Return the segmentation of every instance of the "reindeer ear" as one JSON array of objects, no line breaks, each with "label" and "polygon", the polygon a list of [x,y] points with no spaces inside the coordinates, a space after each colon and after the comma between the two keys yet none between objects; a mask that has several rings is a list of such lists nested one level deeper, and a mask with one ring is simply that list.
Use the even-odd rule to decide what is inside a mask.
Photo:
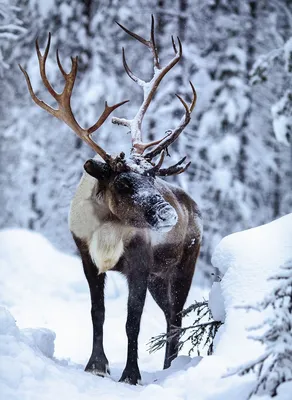
[{"label": "reindeer ear", "polygon": [[85,162],[84,167],[85,171],[90,175],[100,181],[102,181],[110,178],[111,173],[111,169],[106,163],[94,160],[95,159],[90,159]]}]

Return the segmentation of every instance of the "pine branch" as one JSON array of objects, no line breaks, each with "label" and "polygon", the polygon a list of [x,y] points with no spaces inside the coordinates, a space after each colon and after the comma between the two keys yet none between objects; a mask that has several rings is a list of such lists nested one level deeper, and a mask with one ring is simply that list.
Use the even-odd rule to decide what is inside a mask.
[{"label": "pine branch", "polygon": [[163,348],[165,344],[175,337],[179,337],[178,350],[181,350],[186,343],[191,343],[191,348],[189,351],[189,356],[196,348],[199,352],[198,348],[202,344],[203,349],[208,346],[207,354],[209,355],[213,353],[213,340],[219,328],[223,323],[220,321],[214,321],[207,303],[205,300],[201,302],[196,302],[181,312],[181,315],[184,317],[192,313],[196,313],[196,317],[192,325],[184,327],[178,327],[172,326],[169,334],[163,333],[150,339],[148,343],[149,348],[148,349],[150,353],[152,353]]}]

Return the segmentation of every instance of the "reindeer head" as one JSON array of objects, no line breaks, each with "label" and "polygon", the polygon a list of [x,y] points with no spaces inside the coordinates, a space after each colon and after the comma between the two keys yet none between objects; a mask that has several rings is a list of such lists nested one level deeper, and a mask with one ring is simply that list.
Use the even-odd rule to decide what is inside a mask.
[{"label": "reindeer head", "polygon": [[[176,164],[167,168],[161,168],[163,163],[168,146],[176,140],[188,123],[196,102],[196,92],[190,81],[193,94],[192,102],[189,106],[180,96],[176,94],[185,109],[185,113],[178,126],[161,139],[147,143],[142,142],[142,124],[144,116],[162,79],[179,61],[182,55],[182,46],[178,37],[178,50],[172,36],[172,44],[175,55],[164,68],[160,64],[154,34],[154,19],[152,15],[150,41],[145,39],[118,24],[124,31],[143,44],[152,52],[154,64],[154,74],[150,81],[146,82],[136,77],[127,65],[124,48],[122,53],[124,67],[129,77],[136,83],[144,89],[144,99],[137,113],[132,120],[113,117],[112,123],[124,126],[130,129],[132,140],[131,156],[126,160],[124,154],[114,157],[103,150],[91,137],[92,133],[98,129],[115,109],[128,102],[127,100],[112,106],[105,105],[104,111],[96,123],[87,129],[82,128],[76,120],[73,114],[70,103],[73,88],[77,72],[78,58],[71,58],[72,64],[71,71],[66,73],[60,61],[57,49],[57,63],[66,83],[62,93],[57,93],[51,85],[46,76],[46,60],[49,52],[51,37],[50,33],[44,54],[42,55],[39,48],[38,41],[36,41],[36,50],[39,62],[40,72],[43,83],[58,104],[58,110],[54,109],[39,99],[34,92],[27,72],[20,66],[25,76],[30,94],[35,103],[57,118],[63,121],[105,161],[103,162],[93,159],[86,162],[84,166],[86,172],[99,181],[99,195],[105,201],[113,215],[127,225],[140,228],[149,227],[156,230],[169,230],[177,223],[177,213],[165,198],[156,181],[156,176],[168,176],[184,172],[190,164],[183,165],[186,156]],[[155,164],[152,160],[159,154],[159,160]],[[146,152],[151,146],[152,150]]]},{"label": "reindeer head", "polygon": [[124,225],[139,228],[148,228],[160,231],[168,231],[177,223],[177,214],[175,210],[164,197],[153,175],[134,172],[125,165],[125,170],[114,171],[105,163],[92,159],[86,162],[84,166],[87,173],[95,178],[99,181],[97,199],[108,206],[111,214]]}]

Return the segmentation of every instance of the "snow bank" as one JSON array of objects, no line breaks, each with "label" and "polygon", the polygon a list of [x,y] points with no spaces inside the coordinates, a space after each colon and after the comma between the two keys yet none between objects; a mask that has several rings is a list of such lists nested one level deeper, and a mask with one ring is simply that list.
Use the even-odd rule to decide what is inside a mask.
[{"label": "snow bank", "polygon": [[[55,337],[54,333],[47,330],[40,329],[32,331],[30,330],[19,330],[11,314],[4,308],[0,306],[0,319],[1,323],[0,342],[0,389],[1,399],[10,400],[33,400],[48,399],[52,400],[67,399],[74,400],[81,399],[108,399],[133,398],[135,394],[131,388],[117,383],[108,379],[98,378],[90,374],[84,373],[80,367],[70,365],[65,362],[61,363],[52,359],[53,342]],[[140,388],[136,388],[136,392],[139,392]]]},{"label": "snow bank", "polygon": [[[140,363],[143,386],[132,387],[117,382],[125,363],[126,339],[124,328],[126,309],[127,292],[124,280],[113,273],[109,274],[106,309],[105,340],[106,352],[111,364],[112,378],[100,378],[84,372],[83,367],[90,353],[91,341],[91,330],[89,297],[79,259],[59,253],[40,235],[22,230],[12,230],[0,232],[0,283],[1,303],[11,310],[18,324],[6,309],[0,309],[0,392],[5,400],[74,399],[119,399],[123,398],[183,400],[246,400],[255,382],[254,375],[223,377],[230,368],[252,359],[263,350],[258,343],[248,339],[246,328],[258,322],[260,317],[253,311],[248,313],[237,306],[258,302],[268,293],[273,283],[266,280],[291,256],[292,214],[266,225],[231,235],[223,239],[216,249],[212,261],[214,266],[224,275],[221,283],[216,282],[211,292],[209,302],[217,319],[226,319],[216,338],[215,356],[197,357],[179,356],[169,370],[161,371],[163,352],[148,355],[145,345],[151,336],[163,332],[165,328],[162,313],[151,298],[147,298],[140,336]],[[285,384],[280,387],[278,400],[291,400],[291,386]],[[65,356],[82,363],[83,365],[59,358]],[[45,327],[34,329],[20,329],[29,325]],[[54,334],[48,327],[56,331],[56,352],[54,352]],[[199,296],[192,291],[190,298],[200,300]],[[253,395],[253,400],[260,399]],[[271,399],[265,395],[264,400]]]},{"label": "snow bank", "polygon": [[[101,399],[116,400],[137,398],[146,400],[155,399],[181,400],[186,399],[215,399],[221,397],[213,397],[214,387],[218,379],[225,369],[219,359],[211,357],[202,360],[201,357],[192,358],[184,356],[177,358],[169,370],[150,373],[141,373],[144,385],[134,387],[116,382],[120,372],[113,368],[113,379],[98,377],[84,372],[81,366],[47,357],[50,352],[54,338],[53,332],[35,330],[38,346],[31,339],[31,335],[25,330],[19,330],[11,314],[0,306],[0,319],[2,323],[0,338],[0,387],[1,399],[10,400],[54,400],[64,399],[77,400],[81,398],[85,400]],[[233,394],[238,394],[242,388],[242,383],[231,389]],[[231,379],[239,381],[238,376]]]},{"label": "snow bank", "polygon": [[37,330],[32,330],[20,331],[16,325],[15,321],[11,314],[4,308],[0,306],[0,352],[1,356],[0,369],[0,392],[3,399],[7,399],[14,398],[13,394],[14,390],[18,388],[23,378],[32,378],[39,379],[44,373],[47,367],[47,362],[44,357],[52,358],[53,354],[55,334],[47,329]]},{"label": "snow bank", "polygon": [[[75,257],[68,256],[59,252],[42,236],[33,232],[17,229],[0,231],[0,262],[1,266],[0,281],[0,298],[1,304],[7,307],[17,320],[18,326],[24,328],[31,326],[42,326],[53,330],[58,333],[56,341],[56,351],[59,356],[66,357],[70,355],[77,360],[81,361],[84,347],[82,343],[74,349],[70,346],[69,334],[73,335],[77,343],[78,324],[83,324],[88,327],[90,336],[90,320],[82,317],[81,308],[85,306],[90,307],[87,297],[88,291],[79,260]],[[63,329],[58,328],[63,325]]]},{"label": "snow bank", "polygon": [[275,282],[267,279],[278,271],[279,267],[292,257],[292,213],[268,224],[225,237],[216,248],[212,258],[212,263],[224,276],[221,282],[222,293],[224,301],[226,317],[225,324],[220,330],[220,340],[217,344],[215,354],[223,356],[229,360],[229,365],[235,365],[249,360],[260,355],[263,349],[260,344],[248,338],[247,328],[259,324],[265,315],[253,311],[247,312],[243,309],[239,309],[238,306],[247,305],[252,305],[262,300],[271,290]]}]

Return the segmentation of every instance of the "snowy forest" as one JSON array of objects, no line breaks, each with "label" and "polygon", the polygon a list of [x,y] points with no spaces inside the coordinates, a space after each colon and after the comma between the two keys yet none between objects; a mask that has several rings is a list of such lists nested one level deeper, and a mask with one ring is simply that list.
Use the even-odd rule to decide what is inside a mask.
[{"label": "snowy forest", "polygon": [[[151,14],[155,15],[157,44],[163,61],[172,57],[171,35],[178,36],[183,43],[183,59],[163,81],[145,119],[144,126],[145,140],[162,137],[167,130],[173,128],[182,115],[181,105],[174,96],[176,92],[187,98],[190,93],[188,80],[192,81],[196,89],[198,98],[191,122],[179,140],[169,149],[172,162],[186,155],[192,163],[187,172],[169,180],[174,180],[186,190],[200,206],[204,220],[204,240],[200,258],[200,269],[206,277],[210,276],[210,257],[215,246],[226,234],[253,227],[272,220],[291,211],[292,204],[291,147],[292,6],[290,0],[226,1],[137,1],[121,3],[117,1],[42,1],[22,0],[15,2],[1,0],[1,95],[0,200],[1,208],[0,227],[23,227],[42,233],[61,250],[74,253],[75,248],[68,229],[67,218],[69,205],[81,175],[84,161],[92,155],[90,149],[75,136],[67,126],[36,107],[28,93],[25,80],[18,67],[19,62],[28,70],[36,93],[44,100],[52,103],[40,80],[34,42],[37,36],[42,49],[45,45],[48,33],[52,32],[52,43],[48,64],[48,75],[57,89],[63,84],[54,53],[58,47],[63,64],[69,69],[71,56],[79,55],[79,70],[72,100],[74,111],[81,125],[89,127],[101,113],[106,99],[110,105],[129,98],[129,104],[118,111],[118,115],[125,117],[135,114],[143,93],[128,77],[123,68],[121,49],[125,47],[129,64],[136,74],[145,78],[151,73],[151,57],[145,49],[126,35],[114,21],[118,22],[147,37],[150,28]],[[98,143],[110,152],[129,151],[131,142],[125,128],[112,125],[109,120],[97,134]]]},{"label": "snowy forest", "polygon": [[[125,399],[213,400],[291,400],[292,386],[292,272],[292,108],[292,0],[128,0],[0,0],[0,333],[5,339],[0,346],[0,390],[7,400],[71,399]],[[144,37],[149,37],[152,14],[155,20],[156,42],[162,63],[168,62],[173,56],[172,36],[181,40],[183,57],[162,81],[143,121],[143,141],[153,141],[164,136],[180,122],[184,111],[175,94],[191,101],[190,80],[196,89],[197,101],[190,122],[177,141],[168,148],[165,164],[172,165],[185,156],[192,165],[182,174],[164,178],[185,190],[196,202],[201,210],[204,226],[203,240],[192,286],[183,316],[187,322],[179,333],[181,354],[167,370],[162,370],[162,349],[167,342],[163,317],[153,300],[147,297],[139,339],[139,361],[141,365],[142,385],[134,388],[117,382],[125,359],[126,339],[124,332],[127,298],[126,284],[119,275],[108,276],[106,298],[105,346],[112,362],[111,380],[83,373],[92,341],[89,295],[76,247],[68,228],[68,213],[74,193],[82,175],[84,162],[95,155],[93,151],[64,124],[35,105],[30,96],[19,64],[26,69],[38,97],[52,106],[57,107],[42,83],[35,46],[36,38],[43,52],[50,32],[52,39],[47,64],[47,75],[54,88],[60,92],[65,82],[57,65],[56,50],[66,71],[70,69],[70,57],[78,57],[78,73],[72,97],[72,109],[81,127],[90,127],[103,112],[106,100],[110,105],[130,100],[113,114],[130,120],[136,113],[143,99],[143,91],[126,75],[121,52],[124,47],[130,69],[147,82],[153,72],[151,53],[124,32],[116,22]],[[126,127],[113,124],[110,117],[94,137],[95,141],[109,153],[131,152],[131,139]]]}]

